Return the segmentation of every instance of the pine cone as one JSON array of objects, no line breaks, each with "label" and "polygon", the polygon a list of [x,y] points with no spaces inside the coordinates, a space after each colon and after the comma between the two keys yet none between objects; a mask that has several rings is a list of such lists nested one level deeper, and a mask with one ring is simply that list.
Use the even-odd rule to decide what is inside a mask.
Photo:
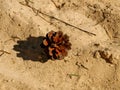
[{"label": "pine cone", "polygon": [[48,55],[49,55],[51,59],[63,59],[66,55],[67,57],[68,51],[69,49],[70,51],[71,47],[71,43],[69,41],[69,37],[66,33],[65,36],[62,31],[54,32],[55,31],[50,31],[50,33],[49,31],[44,39],[42,45],[43,43],[43,45],[46,49],[46,53],[48,53]]}]

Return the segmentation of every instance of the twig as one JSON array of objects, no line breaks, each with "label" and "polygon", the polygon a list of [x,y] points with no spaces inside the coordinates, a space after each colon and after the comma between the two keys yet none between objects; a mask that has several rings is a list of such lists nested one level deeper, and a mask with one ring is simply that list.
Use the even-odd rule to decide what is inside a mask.
[{"label": "twig", "polygon": [[37,11],[36,16],[38,16],[44,20],[45,21],[51,24],[53,23],[49,21],[45,19],[45,18],[38,14],[39,12],[38,13]]},{"label": "twig", "polygon": [[1,55],[0,53],[0,57],[1,56],[4,54],[3,51]]},{"label": "twig", "polygon": [[80,68],[81,67],[87,70],[89,69],[81,63],[76,62],[76,65]]},{"label": "twig", "polygon": [[33,2],[29,0],[25,0],[27,6],[29,3],[29,2],[32,3],[33,3]]},{"label": "twig", "polygon": [[17,36],[11,36],[11,37],[15,42],[15,39],[17,39],[21,40],[22,39]]},{"label": "twig", "polygon": [[96,36],[97,35],[91,32],[89,32],[78,27],[68,23],[62,20],[48,14],[41,12],[43,11],[38,10],[35,8],[29,5],[27,1],[26,4],[24,4],[20,2],[21,4],[30,8],[34,11],[33,12],[37,13],[41,13],[43,15],[56,20],[65,24],[69,26],[73,27],[77,29],[90,35],[92,35]]},{"label": "twig", "polygon": [[8,52],[3,50],[0,50],[0,52],[2,52],[2,54],[0,54],[0,56],[1,56],[6,53],[7,54],[12,54]]},{"label": "twig", "polygon": [[11,36],[11,39],[6,40],[5,43],[12,40],[13,41],[15,42],[16,39],[21,40],[18,36]]},{"label": "twig", "polygon": [[60,9],[60,6],[56,4],[54,0],[51,0],[55,6],[56,8]]},{"label": "twig", "polygon": [[80,78],[80,75],[76,74],[67,74],[70,78],[74,77],[72,76]]},{"label": "twig", "polygon": [[88,70],[87,66],[86,68],[82,63],[81,66],[82,67],[87,70]]},{"label": "twig", "polygon": [[96,34],[89,32],[78,27],[68,23],[64,21],[53,16],[51,16],[40,11],[38,12],[40,13],[51,18],[63,23],[67,25],[75,28],[88,34],[96,36]]}]

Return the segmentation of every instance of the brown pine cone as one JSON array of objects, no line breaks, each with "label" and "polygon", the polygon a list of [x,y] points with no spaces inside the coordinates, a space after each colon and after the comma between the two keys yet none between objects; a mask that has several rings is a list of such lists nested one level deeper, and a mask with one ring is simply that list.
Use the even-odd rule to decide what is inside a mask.
[{"label": "brown pine cone", "polygon": [[51,31],[47,33],[46,38],[43,40],[43,44],[47,50],[46,50],[51,59],[63,59],[66,55],[67,57],[68,51],[69,49],[70,51],[71,47],[71,43],[69,41],[69,36],[65,34],[65,36],[62,31],[54,32],[55,31]]}]

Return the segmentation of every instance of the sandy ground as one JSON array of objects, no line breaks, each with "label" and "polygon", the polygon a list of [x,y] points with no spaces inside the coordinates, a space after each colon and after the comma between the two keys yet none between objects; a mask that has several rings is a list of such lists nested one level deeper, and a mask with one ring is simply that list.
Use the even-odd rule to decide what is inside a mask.
[{"label": "sandy ground", "polygon": [[[120,90],[120,0],[0,0],[0,90]],[[62,60],[58,60],[52,61],[47,59],[46,55],[40,45],[44,36],[51,30],[58,31],[59,29],[70,36],[70,41],[72,44],[72,48],[69,52],[68,56]],[[82,29],[88,32],[81,31],[81,29]]]}]

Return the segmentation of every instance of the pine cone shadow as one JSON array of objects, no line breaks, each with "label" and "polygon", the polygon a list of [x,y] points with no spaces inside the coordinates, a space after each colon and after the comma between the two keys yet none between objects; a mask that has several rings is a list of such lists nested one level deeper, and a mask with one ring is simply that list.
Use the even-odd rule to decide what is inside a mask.
[{"label": "pine cone shadow", "polygon": [[47,60],[48,62],[48,58],[49,59],[47,54],[46,54],[44,50],[41,46],[42,42],[45,37],[42,36],[38,37],[34,37],[30,36],[25,40],[20,40],[16,42],[19,44],[13,46],[15,47],[12,49],[16,51],[20,53],[17,53],[17,57],[22,57],[24,61],[25,60],[39,61],[42,63],[46,62]]}]

